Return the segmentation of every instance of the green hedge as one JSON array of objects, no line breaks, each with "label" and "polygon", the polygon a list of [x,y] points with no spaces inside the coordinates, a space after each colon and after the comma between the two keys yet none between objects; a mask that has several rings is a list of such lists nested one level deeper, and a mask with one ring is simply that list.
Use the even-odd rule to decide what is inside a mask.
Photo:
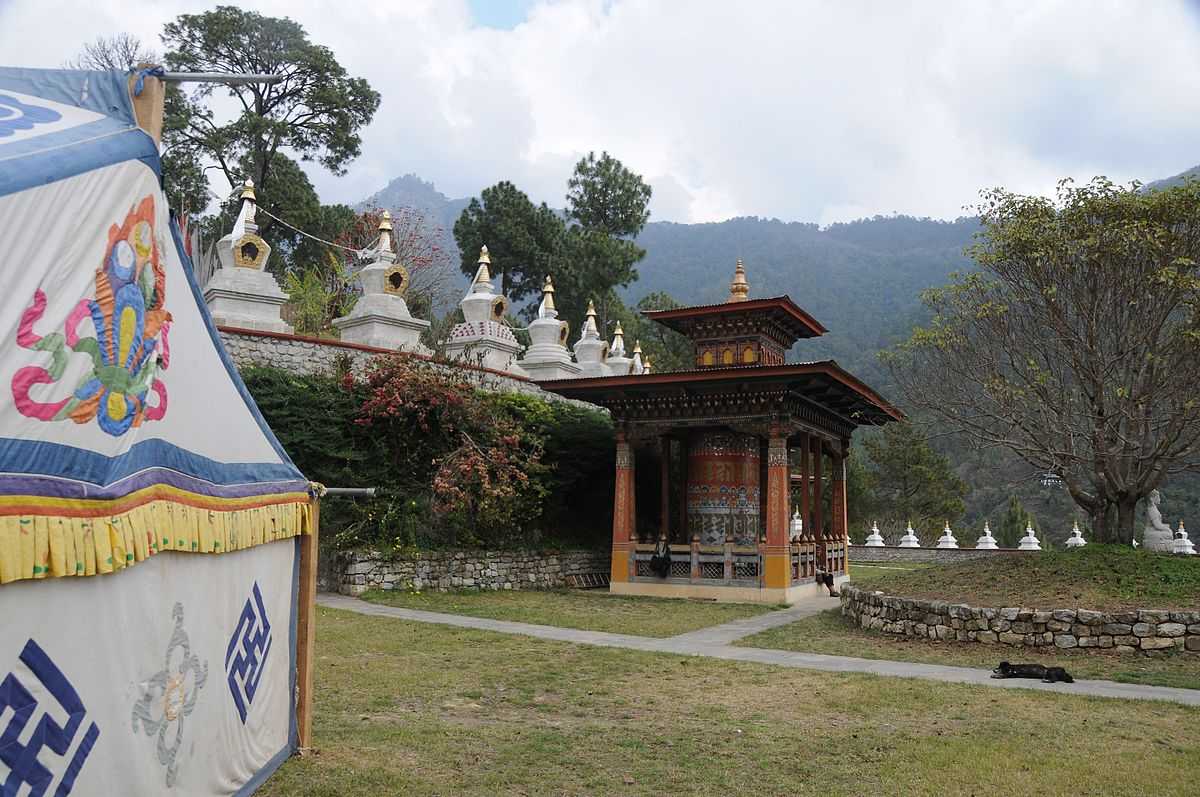
[{"label": "green hedge", "polygon": [[[364,405],[372,394],[363,382],[343,374],[295,375],[272,367],[249,367],[241,374],[262,413],[295,463],[309,479],[334,487],[379,487],[379,494],[373,499],[327,498],[322,505],[322,540],[337,549],[368,547],[383,549],[455,547],[602,547],[610,534],[615,443],[611,420],[601,411],[522,394],[472,391],[480,410],[471,415],[475,428],[457,429],[477,440],[487,440],[496,426],[519,429],[523,447],[539,450],[540,463],[528,469],[520,495],[537,497],[534,503],[518,497],[516,517],[507,522],[488,523],[462,513],[439,512],[432,482],[438,464],[449,451],[449,436],[438,429],[422,432],[412,418],[389,417],[386,431],[364,419]],[[432,371],[423,370],[423,383],[442,378]]]}]

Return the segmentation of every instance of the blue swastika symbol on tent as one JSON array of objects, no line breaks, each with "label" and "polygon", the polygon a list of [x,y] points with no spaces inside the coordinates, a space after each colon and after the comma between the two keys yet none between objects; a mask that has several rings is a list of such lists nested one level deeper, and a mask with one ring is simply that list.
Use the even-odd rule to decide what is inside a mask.
[{"label": "blue swastika symbol on tent", "polygon": [[225,664],[229,688],[241,721],[245,723],[263,673],[272,642],[271,629],[259,587],[255,581],[251,597],[247,599],[227,648]]},{"label": "blue swastika symbol on tent", "polygon": [[[0,774],[5,766],[8,772],[0,790],[2,797],[26,793],[34,797],[49,794],[64,797],[70,793],[80,772],[99,736],[99,728],[95,722],[87,723],[87,712],[77,692],[62,672],[34,640],[29,638],[18,658],[32,676],[31,680],[22,672],[10,671],[0,683],[0,718],[12,711],[0,737]],[[68,758],[77,735],[86,722],[87,730]],[[32,722],[33,730],[24,744],[19,742]],[[66,724],[59,724],[57,717],[66,717]],[[40,683],[41,689],[34,687],[33,679]],[[50,787],[57,782],[57,787],[51,792]],[[43,691],[47,694],[39,704]]]}]

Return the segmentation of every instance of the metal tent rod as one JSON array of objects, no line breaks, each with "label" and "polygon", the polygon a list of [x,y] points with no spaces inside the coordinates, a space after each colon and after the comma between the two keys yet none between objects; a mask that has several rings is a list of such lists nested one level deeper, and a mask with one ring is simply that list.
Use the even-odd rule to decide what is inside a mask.
[{"label": "metal tent rod", "polygon": [[172,72],[164,72],[160,78],[166,82],[174,82],[223,83],[229,85],[236,85],[254,83],[276,83],[283,80],[284,76],[278,75],[256,74],[218,73]]}]

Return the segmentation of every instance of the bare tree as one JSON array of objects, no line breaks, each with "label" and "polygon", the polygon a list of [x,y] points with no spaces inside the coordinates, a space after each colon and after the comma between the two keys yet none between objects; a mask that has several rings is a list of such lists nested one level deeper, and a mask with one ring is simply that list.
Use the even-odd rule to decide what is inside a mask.
[{"label": "bare tree", "polygon": [[77,56],[66,63],[67,68],[78,69],[112,71],[128,71],[141,63],[158,63],[158,55],[154,50],[146,46],[136,37],[131,34],[122,32],[109,36],[100,36],[90,43],[85,44]]},{"label": "bare tree", "polygon": [[1200,182],[1146,193],[1098,178],[1084,187],[1061,182],[1056,200],[1016,195],[1000,189],[983,194],[980,242],[970,250],[980,269],[923,296],[934,319],[886,357],[908,401],[979,444],[1006,447],[1032,466],[1060,477],[1076,504],[1087,513],[1098,541],[1131,541],[1136,504],[1169,475],[1200,466],[1200,274]]}]

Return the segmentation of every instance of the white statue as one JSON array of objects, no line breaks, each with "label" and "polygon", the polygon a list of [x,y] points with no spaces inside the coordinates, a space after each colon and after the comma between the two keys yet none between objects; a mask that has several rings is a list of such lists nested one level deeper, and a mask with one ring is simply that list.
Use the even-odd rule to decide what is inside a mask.
[{"label": "white statue", "polygon": [[1143,534],[1142,545],[1146,550],[1170,553],[1173,546],[1174,534],[1171,528],[1164,522],[1160,508],[1161,498],[1160,492],[1156,489],[1149,494],[1147,502],[1147,521]]}]

